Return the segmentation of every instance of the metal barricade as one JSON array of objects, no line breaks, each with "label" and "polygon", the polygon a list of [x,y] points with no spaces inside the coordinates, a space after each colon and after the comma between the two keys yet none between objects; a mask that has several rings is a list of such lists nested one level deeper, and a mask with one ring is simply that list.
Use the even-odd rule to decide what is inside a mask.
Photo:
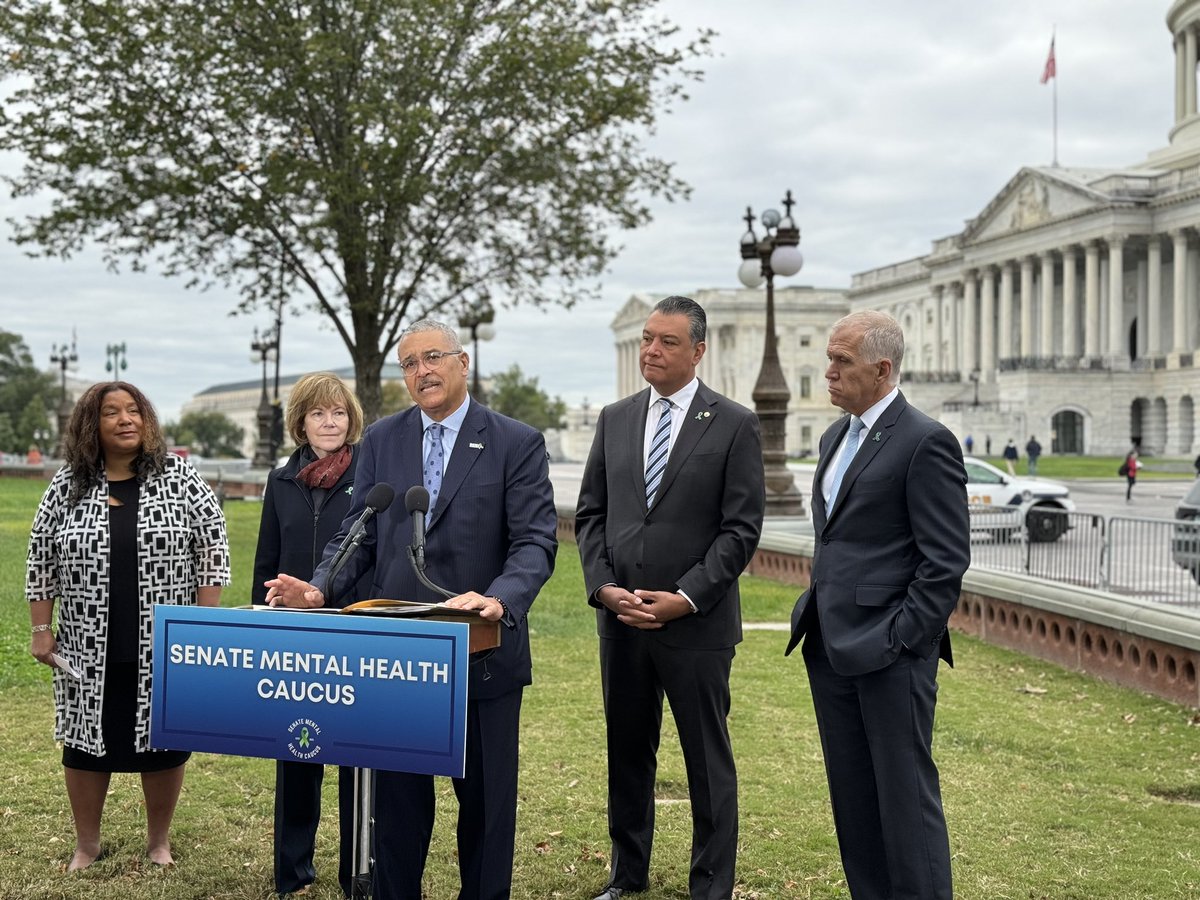
[{"label": "metal barricade", "polygon": [[1032,509],[1022,522],[1018,507],[970,506],[972,566],[994,570],[1017,572],[1057,582],[1095,588],[1151,601],[1200,611],[1200,522],[1123,516],[1106,516],[1041,508]]},{"label": "metal barricade", "polygon": [[1102,587],[1107,590],[1155,602],[1200,609],[1200,522],[1114,516],[1109,519],[1108,553],[1104,570],[1105,580]]}]

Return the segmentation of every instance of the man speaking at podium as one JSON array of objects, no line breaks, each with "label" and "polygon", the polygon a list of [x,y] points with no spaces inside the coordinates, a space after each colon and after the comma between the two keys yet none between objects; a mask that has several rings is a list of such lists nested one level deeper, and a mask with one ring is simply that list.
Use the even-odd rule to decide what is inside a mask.
[{"label": "man speaking at podium", "polygon": [[[366,431],[361,447],[351,509],[338,536],[329,544],[311,584],[283,575],[268,582],[268,604],[298,607],[322,606],[373,566],[371,597],[436,602],[442,598],[420,583],[405,551],[413,535],[413,518],[395,503],[372,520],[359,550],[328,586],[331,559],[363,510],[373,485],[390,484],[398,493],[422,484],[430,494],[425,547],[426,574],[433,583],[464,592],[446,604],[479,611],[483,618],[504,623],[500,647],[473,658],[470,668],[465,778],[453,780],[459,804],[457,840],[462,900],[499,900],[510,896],[516,820],[519,717],[523,687],[532,681],[526,614],[552,572],[556,553],[556,515],[543,436],[530,427],[489,410],[467,397],[469,358],[452,327],[433,320],[419,320],[401,334],[398,359],[415,406],[378,421]],[[435,800],[432,776],[379,770],[375,788],[375,899],[380,900],[420,900],[423,871],[433,828]]]}]

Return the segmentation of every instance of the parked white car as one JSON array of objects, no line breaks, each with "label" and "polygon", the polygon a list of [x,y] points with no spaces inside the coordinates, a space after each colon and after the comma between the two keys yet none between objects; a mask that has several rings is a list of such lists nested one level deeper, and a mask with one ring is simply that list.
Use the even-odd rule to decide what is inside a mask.
[{"label": "parked white car", "polygon": [[1058,540],[1069,528],[1069,517],[1064,514],[1075,511],[1075,505],[1069,498],[1069,489],[1065,484],[1042,478],[1012,476],[981,459],[968,456],[963,458],[967,476],[966,490],[971,511],[973,529],[989,531],[999,539],[1010,539],[1025,524],[1031,541],[1046,542]]}]

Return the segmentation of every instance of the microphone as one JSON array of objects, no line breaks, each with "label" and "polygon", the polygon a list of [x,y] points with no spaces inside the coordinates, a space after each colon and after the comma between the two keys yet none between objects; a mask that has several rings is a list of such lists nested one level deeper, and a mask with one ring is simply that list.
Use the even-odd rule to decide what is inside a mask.
[{"label": "microphone", "polygon": [[449,599],[455,597],[455,593],[433,583],[425,574],[425,556],[424,552],[425,538],[425,516],[429,509],[430,497],[426,488],[421,485],[414,485],[405,492],[405,506],[412,519],[413,538],[408,550],[410,562],[419,581],[429,589]]},{"label": "microphone", "polygon": [[425,516],[428,512],[430,503],[430,496],[426,488],[421,485],[414,485],[407,490],[404,497],[406,510],[412,518],[412,528],[413,532],[410,550],[413,554],[415,559],[414,564],[418,570],[424,571]]},{"label": "microphone", "polygon": [[375,516],[389,508],[395,497],[395,490],[387,483],[376,483],[367,494],[364,509],[337,550],[332,562],[329,575],[326,580],[326,602],[332,599],[327,595],[336,577],[352,555],[356,552],[366,536],[367,526]]}]

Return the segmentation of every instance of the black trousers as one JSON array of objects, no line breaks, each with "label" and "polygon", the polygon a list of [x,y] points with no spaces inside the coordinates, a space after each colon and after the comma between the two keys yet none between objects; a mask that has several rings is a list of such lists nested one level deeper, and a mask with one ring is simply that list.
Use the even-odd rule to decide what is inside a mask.
[{"label": "black trousers", "polygon": [[[511,894],[516,819],[519,727],[522,690],[518,689],[496,698],[468,701],[465,779],[452,779],[458,802],[457,843],[461,885],[459,900],[507,900]],[[377,770],[375,780],[375,861],[373,900],[422,900],[421,884],[435,817],[434,776]]]},{"label": "black trousers", "polygon": [[[319,823],[324,765],[294,761],[277,761],[274,833],[274,874],[276,891],[281,894],[292,893],[313,882],[316,876],[313,860],[316,831]],[[338,881],[345,896],[350,897],[352,884],[352,852],[354,828],[354,795],[353,768],[338,767],[339,851]]]},{"label": "black trousers", "polygon": [[730,705],[729,677],[735,648],[700,650],[673,647],[635,635],[631,640],[600,640],[601,673],[607,729],[609,830],[612,843],[611,884],[636,891],[647,887],[654,826],[654,792],[664,693],[669,701],[678,731],[686,769],[693,824],[689,888],[691,900],[727,900],[732,896],[738,832],[737,779],[727,722]]},{"label": "black trousers", "polygon": [[815,618],[803,648],[824,756],[836,831],[847,883],[854,900],[952,900],[949,840],[941,801],[939,775],[931,753],[939,658],[923,659],[904,649],[891,666],[859,676],[841,676],[831,668]]}]

